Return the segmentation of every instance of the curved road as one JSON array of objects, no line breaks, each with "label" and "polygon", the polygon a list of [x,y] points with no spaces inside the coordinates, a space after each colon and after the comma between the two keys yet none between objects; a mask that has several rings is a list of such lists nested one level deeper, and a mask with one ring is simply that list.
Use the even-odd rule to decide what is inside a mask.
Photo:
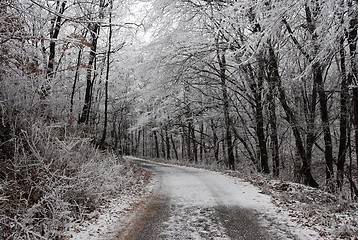
[{"label": "curved road", "polygon": [[214,239],[221,240],[230,239],[234,240],[239,239],[255,240],[264,239],[288,239],[288,237],[282,237],[282,231],[279,238],[276,231],[268,227],[268,221],[264,219],[265,211],[272,211],[272,204],[268,196],[259,193],[258,189],[249,184],[214,172],[192,168],[153,163],[136,158],[127,157],[132,161],[154,172],[158,179],[158,188],[146,204],[135,224],[125,239],[142,240],[152,240],[171,239],[175,240],[204,239]]}]

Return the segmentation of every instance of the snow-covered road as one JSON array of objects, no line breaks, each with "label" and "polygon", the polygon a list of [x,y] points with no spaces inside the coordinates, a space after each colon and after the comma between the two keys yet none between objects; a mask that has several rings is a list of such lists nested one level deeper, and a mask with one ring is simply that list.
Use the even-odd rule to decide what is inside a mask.
[{"label": "snow-covered road", "polygon": [[158,178],[158,189],[142,213],[130,235],[130,239],[150,240],[169,239],[273,239],[297,239],[297,234],[290,233],[294,225],[290,226],[285,217],[280,217],[278,211],[271,202],[269,196],[260,193],[259,189],[248,183],[215,172],[193,168],[168,165],[154,163],[131,157],[131,160],[154,172]]},{"label": "snow-covered road", "polygon": [[[263,181],[258,178],[251,179],[266,192],[270,193],[271,197],[262,193],[260,189],[236,177],[230,177],[224,174],[200,169],[155,163],[132,157],[125,157],[128,161],[143,166],[132,173],[143,177],[127,189],[105,202],[101,207],[86,215],[86,219],[66,225],[65,239],[76,240],[154,240],[221,239],[281,239],[306,240],[357,239],[357,214],[355,204],[335,200],[334,196],[319,190],[292,183],[275,180],[268,182]],[[342,211],[342,205],[347,204],[346,210]],[[153,178],[146,178],[152,176],[151,172],[155,174]]]}]

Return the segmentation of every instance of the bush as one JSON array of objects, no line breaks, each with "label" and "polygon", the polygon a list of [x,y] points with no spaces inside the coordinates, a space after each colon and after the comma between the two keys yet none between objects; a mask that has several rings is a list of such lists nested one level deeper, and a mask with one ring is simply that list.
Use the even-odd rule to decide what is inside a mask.
[{"label": "bush", "polygon": [[2,127],[7,129],[0,137],[7,144],[2,144],[0,148],[1,157],[0,180],[0,239],[59,239],[67,223],[77,221],[84,218],[86,214],[95,209],[109,197],[119,193],[131,182],[123,180],[132,176],[125,162],[118,158],[114,153],[100,151],[91,143],[91,139],[76,137],[80,134],[65,124],[53,124],[43,120],[38,120],[33,123],[15,124],[2,115],[3,123]]}]

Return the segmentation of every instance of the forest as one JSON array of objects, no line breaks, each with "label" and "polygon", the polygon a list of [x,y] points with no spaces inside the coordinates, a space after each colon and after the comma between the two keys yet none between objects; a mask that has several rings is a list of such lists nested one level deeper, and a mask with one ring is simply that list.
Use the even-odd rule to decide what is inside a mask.
[{"label": "forest", "polygon": [[0,220],[0,239],[49,239],[64,229],[61,224],[83,214],[84,209],[95,208],[97,201],[107,193],[117,191],[119,187],[131,183],[105,175],[108,169],[126,175],[131,167],[121,164],[120,156],[129,155],[206,165],[217,165],[233,171],[258,172],[273,178],[300,183],[355,201],[358,196],[358,76],[357,54],[358,0],[351,0],[118,0],[0,0]]}]

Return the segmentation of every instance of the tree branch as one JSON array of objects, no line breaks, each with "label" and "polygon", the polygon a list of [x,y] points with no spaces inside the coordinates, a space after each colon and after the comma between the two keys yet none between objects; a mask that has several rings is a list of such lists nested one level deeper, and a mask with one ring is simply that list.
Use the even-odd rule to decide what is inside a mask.
[{"label": "tree branch", "polygon": [[310,55],[306,52],[300,44],[297,39],[293,34],[293,32],[291,28],[286,19],[283,18],[282,21],[286,27],[287,30],[290,36],[290,37],[296,46],[301,52],[310,63],[314,62],[313,61],[313,60]]}]

